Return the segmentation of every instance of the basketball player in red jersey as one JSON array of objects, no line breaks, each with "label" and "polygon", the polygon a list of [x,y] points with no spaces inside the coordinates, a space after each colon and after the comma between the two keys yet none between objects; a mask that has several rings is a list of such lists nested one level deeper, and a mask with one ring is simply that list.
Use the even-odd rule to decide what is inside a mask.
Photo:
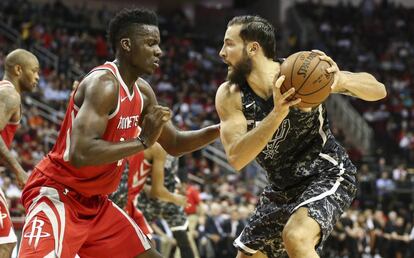
[{"label": "basketball player in red jersey", "polygon": [[[7,55],[5,61],[5,71],[3,79],[0,84],[0,165],[6,165],[15,175],[18,183],[22,188],[27,180],[27,174],[12,155],[9,150],[11,144],[20,121],[21,117],[21,95],[23,92],[30,91],[37,85],[39,78],[39,63],[36,57],[31,53],[22,49],[16,49]],[[10,257],[13,249],[16,244],[17,239],[13,229],[7,206],[7,201],[2,190],[0,188],[0,257]]]},{"label": "basketball player in red jersey", "polygon": [[[219,135],[218,126],[213,126],[190,132],[178,132],[170,122],[171,112],[168,108],[158,106],[153,90],[140,76],[153,73],[157,66],[162,53],[159,46],[160,36],[156,14],[149,10],[133,9],[120,12],[111,21],[109,27],[109,37],[114,49],[116,60],[95,68],[83,79],[70,98],[67,112],[54,148],[35,168],[23,192],[22,199],[27,211],[19,257],[74,257],[76,253],[81,257],[136,257],[145,258],[161,257],[150,245],[149,241],[139,228],[125,212],[109,200],[107,195],[115,190],[118,186],[126,158],[142,151],[151,146],[157,141],[172,155],[178,155],[198,149],[216,139]],[[135,165],[131,163],[130,169],[135,170]]]}]

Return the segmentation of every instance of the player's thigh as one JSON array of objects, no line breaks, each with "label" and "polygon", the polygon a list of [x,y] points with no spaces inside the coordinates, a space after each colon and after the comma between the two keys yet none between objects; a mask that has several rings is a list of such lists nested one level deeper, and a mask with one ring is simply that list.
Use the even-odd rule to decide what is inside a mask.
[{"label": "player's thigh", "polygon": [[86,258],[101,257],[99,258],[126,257],[135,257],[144,253],[152,247],[149,240],[133,220],[133,219],[126,214],[127,213],[117,206],[112,201],[107,200],[103,206],[99,214],[94,221],[93,225],[90,229],[88,239],[79,251],[80,257]]},{"label": "player's thigh", "polygon": [[150,239],[152,238],[153,230],[147,220],[143,213],[137,208],[133,207],[131,217],[132,217],[134,221],[145,235],[149,237]]},{"label": "player's thigh", "polygon": [[239,250],[236,258],[269,258],[266,255],[259,251],[252,255],[247,255],[240,251]]},{"label": "player's thigh", "polygon": [[321,228],[317,221],[312,218],[308,216],[308,208],[304,207],[301,207],[294,212],[288,220],[283,230],[283,238],[298,237],[311,242],[315,245],[320,241],[321,233]]},{"label": "player's thigh", "polygon": [[16,245],[16,242],[12,243],[10,243],[0,244],[0,258],[10,258],[12,254],[13,250]]}]

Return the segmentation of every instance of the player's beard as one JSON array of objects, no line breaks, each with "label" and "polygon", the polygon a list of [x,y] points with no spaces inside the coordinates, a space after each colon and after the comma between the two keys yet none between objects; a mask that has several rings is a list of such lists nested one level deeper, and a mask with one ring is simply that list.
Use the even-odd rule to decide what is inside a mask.
[{"label": "player's beard", "polygon": [[246,77],[251,73],[252,69],[252,61],[249,57],[246,50],[246,46],[243,49],[243,54],[241,60],[239,61],[232,67],[234,69],[229,73],[228,74],[227,79],[231,84],[235,84],[240,85],[244,84],[246,80]]}]

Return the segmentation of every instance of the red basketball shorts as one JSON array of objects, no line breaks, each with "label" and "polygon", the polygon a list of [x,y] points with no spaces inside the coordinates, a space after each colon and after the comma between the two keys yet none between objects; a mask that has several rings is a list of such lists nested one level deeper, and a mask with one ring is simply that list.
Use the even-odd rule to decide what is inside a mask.
[{"label": "red basketball shorts", "polygon": [[85,197],[48,178],[35,168],[23,192],[22,199],[27,212],[19,253],[19,257],[50,257],[73,258],[77,254],[83,258],[94,257],[111,258],[115,257],[124,258],[134,257],[151,248],[150,242],[133,220],[121,209],[104,196]]},{"label": "red basketball shorts", "polygon": [[2,190],[0,188],[0,244],[13,243],[17,242],[17,239],[15,234],[10,216],[8,209],[8,206],[7,201],[4,194]]}]

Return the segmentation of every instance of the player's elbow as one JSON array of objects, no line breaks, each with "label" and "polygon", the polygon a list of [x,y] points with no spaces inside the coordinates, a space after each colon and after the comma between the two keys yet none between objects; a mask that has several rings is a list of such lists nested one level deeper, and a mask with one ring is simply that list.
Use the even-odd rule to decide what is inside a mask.
[{"label": "player's elbow", "polygon": [[384,84],[383,84],[379,82],[378,81],[379,86],[378,84],[378,96],[379,98],[377,99],[383,99],[387,96],[387,92]]},{"label": "player's elbow", "polygon": [[176,148],[175,147],[163,146],[164,150],[170,155],[176,157],[182,156],[182,155],[186,153],[182,152]]},{"label": "player's elbow", "polygon": [[162,198],[162,193],[161,189],[155,188],[157,187],[152,187],[150,193],[149,192],[150,198],[159,199],[161,196]]},{"label": "player's elbow", "polygon": [[229,155],[228,160],[228,162],[232,168],[233,167],[235,170],[239,171],[244,168],[247,164],[243,163],[240,158],[234,155]]},{"label": "player's elbow", "polygon": [[371,101],[375,101],[383,99],[387,96],[387,93],[386,88],[384,84],[376,80],[376,79],[373,75],[366,73],[368,77],[369,76],[370,76],[373,82],[373,86],[375,87],[371,87],[372,91],[371,92]]}]

